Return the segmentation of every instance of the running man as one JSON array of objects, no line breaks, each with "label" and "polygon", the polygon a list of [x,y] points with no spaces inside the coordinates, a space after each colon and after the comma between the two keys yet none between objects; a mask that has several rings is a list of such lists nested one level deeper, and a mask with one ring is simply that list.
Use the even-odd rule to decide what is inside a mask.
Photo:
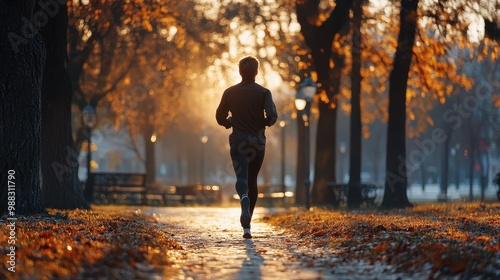
[{"label": "running man", "polygon": [[277,121],[277,111],[270,90],[256,83],[255,78],[258,72],[259,62],[254,56],[246,56],[239,61],[239,72],[242,78],[241,82],[225,90],[216,112],[216,118],[219,125],[223,126],[227,129],[232,128],[232,132],[229,137],[230,147],[230,153],[236,177],[235,187],[240,199],[241,209],[240,222],[244,232],[243,238],[252,238],[250,230],[250,224],[258,196],[257,179],[264,158],[266,141],[265,132],[266,126],[271,126]]}]

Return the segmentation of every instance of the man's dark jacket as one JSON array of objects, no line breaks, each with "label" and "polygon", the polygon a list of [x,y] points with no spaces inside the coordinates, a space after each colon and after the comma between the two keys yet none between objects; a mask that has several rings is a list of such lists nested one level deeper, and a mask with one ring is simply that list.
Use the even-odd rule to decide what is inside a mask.
[{"label": "man's dark jacket", "polygon": [[235,85],[225,90],[216,112],[216,117],[218,124],[227,128],[234,128],[229,138],[231,143],[247,142],[251,143],[266,144],[265,131],[265,126],[271,126],[277,121],[277,111],[270,91],[255,82],[255,80],[244,80],[240,83]]}]

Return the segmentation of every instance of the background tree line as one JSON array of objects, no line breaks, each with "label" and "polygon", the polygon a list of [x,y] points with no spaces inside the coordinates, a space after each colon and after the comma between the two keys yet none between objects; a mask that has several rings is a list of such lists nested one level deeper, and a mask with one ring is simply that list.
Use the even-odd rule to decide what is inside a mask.
[{"label": "background tree line", "polygon": [[[313,203],[322,204],[327,202],[326,182],[335,181],[337,136],[336,131],[338,109],[351,115],[350,142],[350,185],[355,186],[361,182],[361,137],[370,137],[370,124],[378,120],[388,123],[384,208],[410,206],[406,197],[407,170],[400,168],[405,161],[407,138],[421,136],[439,121],[440,116],[431,117],[431,110],[452,103],[459,93],[469,92],[479,85],[473,83],[484,76],[463,70],[467,65],[490,62],[493,67],[490,79],[492,102],[484,101],[485,108],[490,111],[490,119],[494,120],[498,105],[498,85],[492,84],[496,79],[498,56],[498,1],[438,1],[425,5],[416,1],[387,2],[383,7],[367,1],[276,1],[264,0],[257,3],[179,1],[49,1],[44,5],[27,1],[7,1],[2,4],[5,15],[0,22],[3,38],[8,38],[12,32],[22,34],[26,22],[22,18],[31,19],[34,30],[41,28],[15,51],[10,40],[2,40],[2,117],[0,121],[1,158],[6,158],[0,169],[4,178],[10,168],[22,173],[18,180],[17,198],[20,213],[37,213],[48,207],[67,209],[89,207],[83,198],[77,174],[78,166],[77,157],[82,141],[89,137],[81,131],[73,137],[71,106],[81,109],[88,104],[108,110],[116,128],[125,128],[133,139],[141,134],[146,141],[153,134],[167,133],[165,122],[175,124],[178,114],[186,111],[194,101],[187,92],[197,91],[204,85],[217,82],[223,84],[232,78],[228,75],[229,63],[239,55],[232,52],[230,45],[234,45],[243,53],[257,54],[263,65],[263,71],[274,71],[294,89],[307,76],[313,76],[320,86],[316,97],[319,115],[316,144],[314,182],[312,192]],[[484,23],[484,36],[473,42],[470,36],[470,14]],[[350,203],[355,207],[359,202],[359,192],[352,188]],[[351,99],[350,104],[342,109],[339,105],[341,95]],[[154,146],[148,146],[145,157],[154,157]],[[2,213],[6,205],[6,193],[1,192]],[[292,26],[300,23],[300,34]],[[298,184],[296,193],[303,193]],[[195,112],[189,117],[201,117]],[[471,140],[472,148],[478,140]],[[195,131],[203,128],[188,127]],[[155,161],[145,158],[146,163]],[[154,172],[154,165],[148,173]]]}]

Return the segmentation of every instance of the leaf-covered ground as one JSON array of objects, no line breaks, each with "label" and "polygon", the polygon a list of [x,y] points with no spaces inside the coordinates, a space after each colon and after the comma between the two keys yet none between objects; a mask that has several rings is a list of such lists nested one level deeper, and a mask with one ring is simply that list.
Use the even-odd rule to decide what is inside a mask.
[{"label": "leaf-covered ground", "polygon": [[[180,249],[178,243],[169,237],[167,233],[159,229],[155,220],[129,207],[115,207],[94,206],[92,210],[59,211],[49,210],[49,215],[42,215],[26,217],[18,217],[16,224],[16,247],[15,254],[16,260],[15,273],[8,271],[7,255],[10,251],[6,239],[2,238],[2,243],[0,250],[3,268],[0,272],[0,279],[151,279],[158,275],[160,279],[176,273],[167,251]],[[3,237],[10,232],[4,219],[1,225]]]},{"label": "leaf-covered ground", "polygon": [[479,279],[500,279],[500,203],[488,204],[455,204],[425,205],[417,206],[411,209],[387,211],[342,211],[325,209],[301,210],[290,210],[284,213],[267,216],[263,219],[267,222],[294,232],[304,241],[315,247],[322,247],[332,254],[328,264],[333,271],[336,265],[360,260],[370,264],[387,264],[395,267],[396,271],[410,273],[424,273],[429,279],[444,277],[458,277],[458,279],[469,279],[475,277]]},{"label": "leaf-covered ground", "polygon": [[[490,204],[448,204],[416,206],[412,209],[388,211],[342,211],[318,208],[308,211],[295,209],[263,217],[263,221],[281,227],[294,234],[305,247],[315,249],[306,254],[302,262],[310,262],[315,266],[319,265],[330,268],[332,272],[343,265],[361,261],[373,267],[388,268],[387,275],[396,272],[414,273],[425,278],[480,279],[500,279],[500,203]],[[174,240],[166,227],[159,227],[154,216],[142,214],[136,207],[94,206],[93,210],[58,211],[49,209],[49,215],[18,217],[16,224],[16,273],[7,271],[9,247],[7,237],[10,231],[4,218],[0,221],[2,232],[0,251],[3,268],[0,272],[0,279],[167,279],[180,275],[179,260],[173,259],[181,248],[182,234],[176,235]],[[315,252],[323,252],[320,259]]]}]

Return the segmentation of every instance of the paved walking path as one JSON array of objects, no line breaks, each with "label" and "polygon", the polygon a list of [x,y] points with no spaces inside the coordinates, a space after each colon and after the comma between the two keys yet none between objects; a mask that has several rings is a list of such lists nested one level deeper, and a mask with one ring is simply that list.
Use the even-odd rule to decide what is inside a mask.
[{"label": "paved walking path", "polygon": [[278,210],[256,208],[252,224],[252,232],[253,238],[246,240],[242,238],[242,230],[239,225],[239,208],[212,208],[208,207],[186,208],[153,208],[145,210],[144,213],[156,216],[159,222],[182,246],[184,250],[171,251],[175,258],[175,265],[180,269],[181,273],[176,279],[233,279],[242,280],[267,279],[398,279],[394,274],[387,275],[389,267],[371,266],[364,264],[353,264],[330,267],[335,262],[330,251],[327,255],[322,249],[312,249],[303,244],[295,237],[257,220],[267,213]]}]

